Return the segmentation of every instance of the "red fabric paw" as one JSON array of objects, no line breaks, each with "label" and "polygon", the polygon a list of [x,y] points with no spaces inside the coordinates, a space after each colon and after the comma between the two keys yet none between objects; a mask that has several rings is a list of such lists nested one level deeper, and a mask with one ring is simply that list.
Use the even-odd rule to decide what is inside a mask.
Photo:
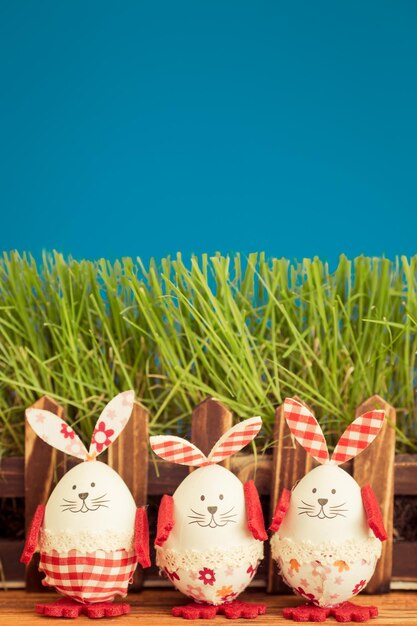
[{"label": "red fabric paw", "polygon": [[335,621],[344,623],[348,622],[365,622],[374,617],[378,617],[378,610],[376,606],[359,606],[349,602],[344,602],[339,606],[331,609],[330,614],[337,620]]},{"label": "red fabric paw", "polygon": [[137,559],[141,566],[144,568],[150,567],[151,564],[149,550],[149,533],[147,513],[145,507],[140,507],[136,509],[135,524],[135,550]]},{"label": "red fabric paw", "polygon": [[155,541],[155,545],[162,546],[168,538],[170,533],[174,526],[174,502],[172,496],[164,495],[161,501],[158,513],[157,534]]},{"label": "red fabric paw", "polygon": [[42,525],[45,512],[45,505],[38,505],[31,523],[30,528],[27,535],[24,547],[20,560],[23,563],[27,565],[30,561],[37,547],[39,532]]},{"label": "red fabric paw", "polygon": [[64,618],[77,618],[82,613],[83,605],[69,598],[61,598],[55,602],[44,604],[40,603],[35,605],[35,610],[37,614],[49,617]]},{"label": "red fabric paw", "polygon": [[83,607],[83,612],[91,619],[109,618],[124,615],[130,613],[131,609],[130,605],[127,603],[120,603],[114,604],[111,602],[106,602],[102,603],[97,603]]},{"label": "red fabric paw", "polygon": [[362,499],[366,515],[369,528],[371,529],[376,537],[382,541],[387,540],[388,536],[384,524],[382,516],[377,499],[370,485],[369,484],[362,487],[361,491]]},{"label": "red fabric paw", "polygon": [[266,613],[266,605],[262,603],[259,604],[240,601],[234,601],[232,602],[223,604],[218,607],[218,613],[223,615],[229,619],[237,619],[241,618],[250,619],[255,619],[258,615],[262,615]]},{"label": "red fabric paw", "polygon": [[300,606],[288,608],[283,608],[283,618],[291,620],[298,622],[325,622],[330,613],[330,609],[320,607],[309,604]]},{"label": "red fabric paw", "polygon": [[217,607],[212,605],[207,605],[201,604],[194,603],[186,605],[172,608],[172,615],[175,617],[181,617],[185,619],[214,619],[217,613]]},{"label": "red fabric paw", "polygon": [[272,522],[270,526],[271,531],[276,532],[280,527],[284,518],[289,507],[291,495],[290,491],[284,488],[281,494],[281,496],[276,506]]},{"label": "red fabric paw", "polygon": [[248,527],[253,537],[258,540],[263,541],[267,540],[268,537],[265,528],[263,515],[260,501],[257,489],[253,480],[249,480],[244,485],[244,492]]}]

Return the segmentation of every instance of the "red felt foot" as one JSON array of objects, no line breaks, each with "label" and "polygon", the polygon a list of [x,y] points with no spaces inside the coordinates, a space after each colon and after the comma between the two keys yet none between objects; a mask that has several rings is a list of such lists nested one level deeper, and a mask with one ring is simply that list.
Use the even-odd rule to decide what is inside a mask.
[{"label": "red felt foot", "polygon": [[185,605],[172,608],[172,615],[175,617],[181,617],[185,619],[214,619],[217,613],[217,607],[212,605],[192,603]]},{"label": "red felt foot", "polygon": [[374,617],[378,617],[378,610],[376,606],[359,606],[350,602],[346,602],[336,607],[330,609],[330,614],[335,617],[336,621],[341,622],[365,622]]},{"label": "red felt foot", "polygon": [[266,614],[266,605],[262,603],[260,604],[245,602],[236,600],[229,603],[223,604],[217,607],[218,614],[222,614],[229,619],[236,619],[240,618],[253,619],[260,615]]},{"label": "red felt foot", "polygon": [[104,603],[99,603],[87,605],[83,606],[83,611],[88,617],[92,619],[96,619],[112,617],[116,617],[122,615],[129,614],[131,610],[130,604],[126,603],[120,603],[114,604],[111,602],[102,602]]},{"label": "red felt foot", "polygon": [[298,622],[325,622],[330,613],[331,609],[319,607],[311,604],[307,604],[302,606],[287,608],[283,608],[283,614],[284,618]]},{"label": "red felt foot", "polygon": [[75,601],[68,598],[60,598],[58,601],[46,604],[36,604],[35,607],[36,613],[42,615],[50,617],[69,618],[77,618],[83,612],[83,605]]}]

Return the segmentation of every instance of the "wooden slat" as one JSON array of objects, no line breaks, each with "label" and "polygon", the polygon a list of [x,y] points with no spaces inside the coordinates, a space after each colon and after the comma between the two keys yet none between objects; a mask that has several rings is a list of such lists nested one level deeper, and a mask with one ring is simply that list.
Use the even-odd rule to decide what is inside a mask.
[{"label": "wooden slat", "polygon": [[[224,433],[227,430],[233,426],[233,413],[219,401],[213,398],[207,398],[198,405],[194,410],[192,414],[192,433],[191,440],[206,456],[211,450],[213,446]],[[230,457],[219,463],[229,469],[230,467]]]},{"label": "wooden slat", "polygon": [[[172,607],[187,603],[187,599],[171,588],[162,589],[147,589],[139,594],[129,594],[126,599],[132,606],[131,614],[111,621],[115,623],[143,626],[184,626],[184,619],[174,618],[171,613]],[[59,597],[55,594],[46,594],[27,595],[22,590],[0,593],[0,621],[2,626],[33,626],[33,624],[56,626],[62,625],[62,619],[47,618],[34,614],[34,604],[54,601]],[[354,601],[357,605],[378,605],[379,617],[368,623],[377,626],[416,626],[417,604],[417,593],[394,592],[383,596],[357,596]],[[256,590],[247,590],[238,598],[250,602],[267,604],[266,614],[257,617],[256,621],[248,621],[259,626],[287,626],[292,623],[283,618],[281,609],[300,605],[302,601],[294,595],[286,596],[266,596],[264,592]],[[229,621],[219,615],[213,622],[192,620],[188,624],[201,625],[212,623],[226,625]],[[84,616],[77,619],[77,623],[88,625],[92,623]],[[328,625],[337,624],[333,618],[329,618]],[[103,623],[109,624],[110,620],[105,620]],[[230,622],[238,624],[238,620]]]},{"label": "wooden slat", "polygon": [[[7,581],[23,581],[25,577],[25,566],[20,563],[20,558],[24,545],[24,540],[14,540],[0,539],[0,559],[2,576],[0,578],[0,590],[7,588]],[[2,579],[4,574],[4,580]]]},{"label": "wooden slat", "polygon": [[401,455],[396,455],[394,467],[394,491],[395,495],[412,495],[417,496],[417,455],[407,454],[403,454]]},{"label": "wooden slat", "polygon": [[[50,446],[39,438],[25,419],[25,523],[27,532],[36,509],[39,504],[46,504],[55,478],[55,468],[60,467],[60,474],[65,472],[66,464],[66,456]],[[38,591],[42,589],[41,581],[42,577],[38,570],[39,555],[35,555],[26,570],[26,587],[28,591]],[[65,413],[63,408],[48,396],[44,396],[32,405],[33,408],[49,410],[63,419]]]},{"label": "wooden slat", "polygon": [[388,535],[388,540],[383,543],[382,553],[373,576],[366,587],[366,593],[383,593],[389,590],[392,571],[393,525],[394,472],[395,440],[395,431],[396,413],[395,409],[379,396],[374,395],[359,406],[355,416],[359,416],[367,411],[375,409],[383,409],[389,422],[385,422],[379,434],[371,445],[354,459],[353,470],[353,476],[360,486],[369,483],[374,491],[379,503]]},{"label": "wooden slat", "polygon": [[[178,485],[187,475],[188,467],[170,464],[152,457],[148,462],[148,495],[162,495],[166,493],[173,493]],[[24,497],[24,457],[6,457],[0,461],[0,497]],[[394,466],[394,495],[406,495],[413,496],[417,495],[417,455],[396,455]],[[262,465],[263,477],[258,487],[262,495],[269,494],[272,471],[273,459],[272,455],[259,455],[257,459],[258,467]],[[235,464],[246,463],[252,463],[254,459],[253,455],[244,453],[237,456],[231,457],[231,468],[234,472]],[[67,470],[77,463],[76,459],[67,458]],[[348,469],[348,465],[344,465],[344,469]]]},{"label": "wooden slat", "polygon": [[25,496],[24,481],[24,457],[7,457],[0,460],[0,497],[8,497],[19,498]]},{"label": "wooden slat", "polygon": [[396,542],[393,547],[393,557],[392,580],[395,580],[405,582],[417,582],[417,576],[416,566],[417,560],[417,542],[405,542]]},{"label": "wooden slat", "polygon": [[[284,488],[291,490],[297,480],[299,480],[309,471],[313,468],[314,459],[295,441],[293,441],[283,413],[283,405],[276,410],[274,430],[274,441],[273,464],[271,482],[270,509],[270,519],[272,519],[276,504],[281,493]],[[277,571],[276,563],[270,557],[268,568],[268,576],[267,591],[270,593],[288,593],[289,589],[282,580]],[[296,399],[301,402],[297,397]]]},{"label": "wooden slat", "polygon": [[141,404],[136,402],[133,407],[132,414],[126,426],[113,444],[109,446],[108,453],[108,463],[113,469],[119,473],[131,491],[137,506],[143,506],[147,504],[148,484],[148,412]]},{"label": "wooden slat", "polygon": [[[128,423],[114,443],[108,448],[108,462],[111,467],[120,474],[133,496],[137,506],[143,506],[147,505],[148,485],[148,412],[142,404],[136,402],[134,406]],[[139,589],[143,584],[144,576],[143,569],[138,565],[134,579],[134,588]]]}]

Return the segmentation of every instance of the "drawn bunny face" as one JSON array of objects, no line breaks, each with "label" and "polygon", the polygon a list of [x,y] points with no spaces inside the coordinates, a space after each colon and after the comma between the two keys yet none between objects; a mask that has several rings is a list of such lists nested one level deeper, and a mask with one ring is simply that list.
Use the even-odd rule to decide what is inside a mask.
[{"label": "drawn bunny face", "polygon": [[239,450],[252,440],[261,429],[261,418],[255,417],[238,424],[223,435],[215,445],[207,457],[197,448],[185,440],[177,437],[161,436],[151,437],[151,446],[155,453],[167,460],[177,463],[199,467],[184,479],[173,495],[175,524],[174,528],[165,544],[167,549],[186,544],[187,549],[196,549],[216,547],[220,545],[238,545],[253,540],[247,526],[244,492],[242,483],[234,474],[225,468],[216,464]]},{"label": "drawn bunny face", "polygon": [[285,535],[290,534],[293,539],[299,541],[314,537],[316,541],[341,540],[361,537],[366,538],[369,534],[362,502],[360,487],[350,475],[338,466],[328,464],[318,466],[309,472],[294,488],[291,493],[290,507],[280,529],[280,534]]},{"label": "drawn bunny face", "polygon": [[338,465],[354,457],[369,446],[380,430],[384,421],[384,411],[369,411],[352,422],[339,440],[331,458],[321,428],[312,414],[306,407],[292,399],[287,399],[284,404],[284,414],[292,434],[305,449],[320,465],[309,472],[292,490],[289,508],[280,528],[280,534],[300,541],[312,538],[316,541],[331,541],[340,542],[350,538],[365,538],[370,535],[363,506],[360,487],[352,477]]},{"label": "drawn bunny face", "polygon": [[84,530],[120,529],[133,524],[136,508],[132,495],[123,480],[115,471],[105,464],[95,460],[118,436],[126,424],[133,408],[134,394],[131,390],[118,395],[110,401],[101,414],[96,424],[88,451],[71,427],[56,415],[48,411],[36,409],[27,409],[26,418],[39,437],[53,447],[84,461],[67,472],[54,488],[46,505],[44,523],[46,529],[55,533],[69,528],[73,532]]},{"label": "drawn bunny face", "polygon": [[97,461],[93,463],[82,463],[69,470],[55,487],[48,501],[45,512],[45,526],[48,530],[57,532],[68,526],[72,531],[83,530],[117,529],[123,528],[131,522],[136,510],[135,502],[128,488],[120,476],[111,468],[103,463]]}]

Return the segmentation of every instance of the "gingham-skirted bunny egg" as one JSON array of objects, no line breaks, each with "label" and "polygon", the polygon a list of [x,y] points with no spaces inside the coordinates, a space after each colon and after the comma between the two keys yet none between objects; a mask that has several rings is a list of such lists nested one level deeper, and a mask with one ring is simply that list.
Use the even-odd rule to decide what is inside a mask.
[{"label": "gingham-skirted bunny egg", "polygon": [[247,526],[243,486],[240,480],[228,470],[218,464],[199,468],[192,472],[179,486],[173,495],[174,505],[175,526],[164,546],[168,548],[195,550],[226,547],[244,544],[253,540]]},{"label": "gingham-skirted bunny egg", "polygon": [[56,486],[51,495],[46,506],[44,524],[44,529],[51,532],[58,532],[70,530],[74,533],[86,530],[98,532],[114,530],[121,533],[133,530],[136,511],[135,502],[128,488],[120,476],[110,467],[100,461],[82,462],[68,471]]}]

